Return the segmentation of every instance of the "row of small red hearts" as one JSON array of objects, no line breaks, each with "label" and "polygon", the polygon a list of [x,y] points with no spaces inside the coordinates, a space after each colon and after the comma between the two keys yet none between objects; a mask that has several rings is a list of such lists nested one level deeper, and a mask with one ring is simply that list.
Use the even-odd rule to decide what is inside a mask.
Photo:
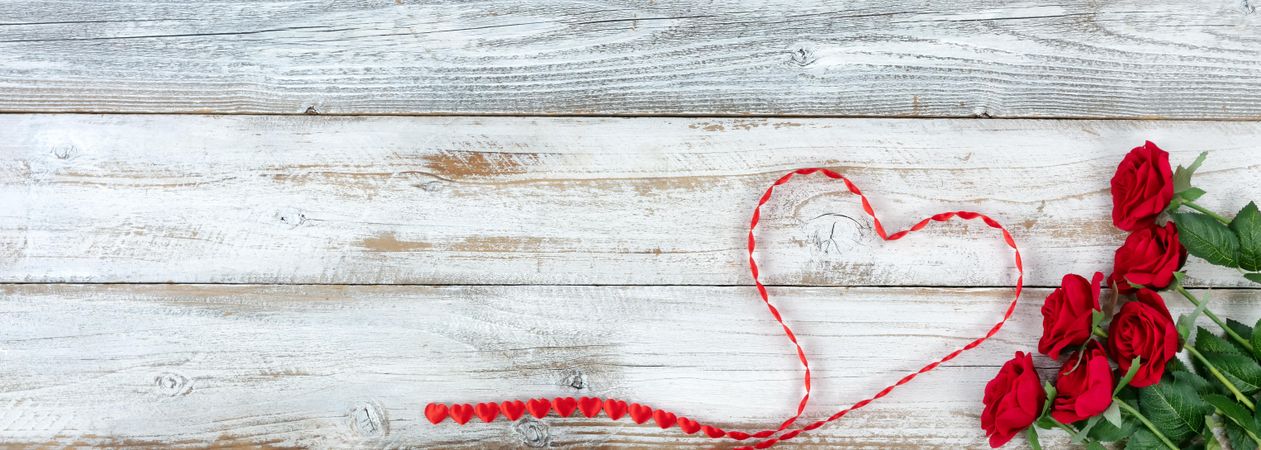
[{"label": "row of small red hearts", "polygon": [[677,425],[686,435],[701,432],[712,438],[727,436],[737,440],[747,439],[753,435],[737,431],[728,432],[716,427],[701,424],[687,417],[679,417],[671,412],[621,400],[590,397],[558,397],[551,399],[541,398],[505,401],[501,403],[455,404],[429,403],[425,409],[425,417],[433,424],[441,423],[449,417],[454,422],[461,425],[468,423],[474,416],[486,423],[494,422],[500,415],[513,422],[528,414],[536,418],[543,418],[553,412],[561,417],[571,417],[576,411],[589,418],[595,417],[602,412],[610,419],[617,420],[627,416],[638,425],[652,420],[663,430]]}]

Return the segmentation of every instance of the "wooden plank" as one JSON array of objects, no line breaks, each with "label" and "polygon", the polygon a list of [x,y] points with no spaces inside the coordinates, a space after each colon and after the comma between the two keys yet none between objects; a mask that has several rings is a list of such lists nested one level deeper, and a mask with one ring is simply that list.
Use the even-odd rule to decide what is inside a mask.
[{"label": "wooden plank", "polygon": [[0,5],[0,110],[31,112],[367,113],[807,115],[953,117],[1261,118],[1261,50],[1257,45],[1255,6],[1246,1],[1127,0],[1123,1],[948,1],[906,2],[820,0],[699,2],[680,0],[641,2],[538,1],[422,2],[407,0],[152,2],[47,1],[15,0]]},{"label": "wooden plank", "polygon": [[[242,446],[262,444],[324,448],[433,446],[508,447],[520,445],[523,435],[506,422],[462,427],[421,425],[423,404],[430,401],[477,401],[544,396],[614,396],[672,408],[691,417],[730,428],[771,426],[794,411],[801,376],[793,352],[752,289],[740,287],[475,287],[179,285],[5,285],[0,310],[0,441],[9,444],[153,446],[163,444]],[[1005,308],[1009,289],[881,288],[773,288],[772,293],[811,356],[816,389],[809,417],[822,417],[983,333]],[[1041,331],[1038,309],[1047,289],[1030,289],[1012,322],[994,339],[874,404],[792,443],[808,448],[980,448],[985,440],[978,427],[982,387],[1014,350],[1032,350]],[[701,444],[704,440],[650,427],[595,419],[544,419],[534,444],[547,441],[556,446],[648,447]],[[1217,312],[1250,323],[1261,315],[1261,298],[1246,290],[1216,290],[1212,295]],[[1056,367],[1041,356],[1036,363],[1048,376]],[[1187,310],[1185,301],[1170,298],[1175,314]],[[1050,443],[1064,443],[1057,432]]]},{"label": "wooden plank", "polygon": [[[933,212],[960,209],[984,211],[1010,226],[1024,251],[1030,285],[1057,285],[1063,273],[1107,271],[1123,235],[1111,226],[1108,180],[1125,151],[1149,137],[1172,151],[1174,161],[1190,162],[1202,149],[1212,153],[1195,182],[1210,192],[1200,203],[1226,212],[1261,196],[1261,181],[1256,177],[1261,123],[1219,122],[861,120],[394,118],[0,115],[0,244],[0,280],[14,282],[112,282],[522,284],[748,284],[745,235],[752,205],[774,179],[796,167],[828,166],[850,175],[873,199],[889,228],[902,228]],[[852,194],[818,176],[780,189],[764,213],[759,238],[764,280],[779,285],[886,285],[1007,286],[1014,282],[1010,255],[993,231],[980,224],[946,224],[889,245],[878,240]],[[1194,283],[1218,286],[1247,286],[1236,272],[1192,262]]]}]

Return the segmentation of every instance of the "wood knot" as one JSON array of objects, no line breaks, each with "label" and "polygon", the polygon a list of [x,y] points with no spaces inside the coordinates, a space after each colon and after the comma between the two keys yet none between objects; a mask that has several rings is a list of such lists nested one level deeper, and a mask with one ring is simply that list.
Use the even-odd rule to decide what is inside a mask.
[{"label": "wood knot", "polygon": [[813,47],[808,45],[802,45],[794,48],[789,51],[790,54],[789,63],[801,67],[805,67],[812,64],[818,60]]},{"label": "wood knot", "polygon": [[64,160],[68,160],[80,153],[79,149],[75,146],[70,144],[60,145],[52,148],[52,153],[57,159]]},{"label": "wood knot", "polygon": [[170,397],[174,397],[186,395],[192,391],[192,383],[184,376],[174,373],[167,372],[155,376],[154,381],[157,391],[162,395]]},{"label": "wood knot", "polygon": [[874,230],[869,222],[857,220],[847,215],[836,213],[827,213],[816,217],[807,222],[809,237],[809,242],[812,249],[823,254],[840,254],[846,249],[864,245],[865,237],[874,236]]},{"label": "wood knot", "polygon": [[512,428],[517,437],[528,447],[538,448],[547,447],[550,443],[551,438],[550,433],[550,427],[546,424],[528,415],[526,415],[514,424]]},{"label": "wood knot", "polygon": [[306,224],[307,218],[303,212],[294,208],[282,208],[275,213],[274,217],[281,222],[293,228]]},{"label": "wood knot", "polygon": [[587,379],[585,373],[578,369],[570,369],[565,371],[562,381],[562,386],[566,386],[578,390],[582,390],[588,387]]},{"label": "wood knot", "polygon": [[384,408],[375,402],[365,402],[352,407],[348,413],[349,427],[353,434],[362,438],[372,439],[385,437],[389,434],[388,421]]},{"label": "wood knot", "polygon": [[314,105],[307,107],[303,114],[310,115],[318,115],[320,114]]}]

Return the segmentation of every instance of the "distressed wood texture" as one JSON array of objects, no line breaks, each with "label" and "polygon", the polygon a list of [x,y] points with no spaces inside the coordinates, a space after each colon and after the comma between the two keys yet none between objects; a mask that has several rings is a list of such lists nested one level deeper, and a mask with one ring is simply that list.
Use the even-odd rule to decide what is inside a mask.
[{"label": "distressed wood texture", "polygon": [[[888,226],[902,228],[931,213],[955,209],[982,210],[1008,225],[1024,249],[1030,285],[1057,286],[1062,273],[1109,271],[1112,252],[1124,238],[1111,224],[1107,179],[1124,153],[1149,137],[1173,152],[1173,160],[1188,162],[1202,149],[1212,153],[1195,181],[1210,193],[1200,202],[1229,213],[1261,194],[1257,173],[1261,122],[1009,121],[862,119],[763,120],[759,119],[419,118],[0,115],[0,269],[0,280],[11,282],[157,282],[366,284],[747,285],[746,229],[753,204],[772,181],[793,167],[828,166],[850,175],[873,199]],[[782,188],[764,211],[759,240],[766,282],[781,285],[878,286],[1006,286],[1015,282],[1010,255],[994,231],[979,223],[940,225],[893,244],[878,240],[853,197],[838,183],[817,176]],[[1189,268],[1196,285],[1247,286],[1237,273],[1196,262]]]},{"label": "distressed wood texture", "polygon": [[721,114],[944,117],[1261,118],[1261,18],[1251,0],[995,1],[972,0],[907,2],[819,0],[735,1],[529,1],[509,0],[421,2],[407,0],[139,2],[13,0],[0,3],[0,110],[29,112],[370,113],[573,114],[589,115]]},{"label": "distressed wood texture", "polygon": [[[423,424],[422,405],[430,401],[485,401],[542,396],[612,396],[668,407],[699,420],[729,427],[762,427],[776,424],[794,410],[802,376],[794,354],[753,290],[745,287],[594,287],[496,286],[470,287],[182,285],[6,285],[0,311],[0,442],[16,446],[35,444],[149,447],[161,444],[247,446],[262,444],[323,448],[433,446],[475,448],[549,443],[559,447],[650,447],[706,443],[704,439],[606,419],[548,419],[515,427],[509,423],[431,426]],[[771,291],[812,357],[816,390],[809,417],[820,417],[854,401],[987,330],[1004,308],[1012,291],[999,288],[775,288]],[[1008,327],[993,340],[847,418],[793,441],[784,448],[984,448],[978,421],[983,385],[1015,350],[1029,350],[1040,333],[1039,301],[1048,290],[1032,289]],[[1248,290],[1214,291],[1216,310],[1249,323],[1261,315],[1261,299]],[[1039,357],[1036,364],[1049,376],[1055,364]],[[1055,448],[1066,444],[1061,433],[1048,433]],[[1175,314],[1187,310],[1185,302],[1170,298]]]}]

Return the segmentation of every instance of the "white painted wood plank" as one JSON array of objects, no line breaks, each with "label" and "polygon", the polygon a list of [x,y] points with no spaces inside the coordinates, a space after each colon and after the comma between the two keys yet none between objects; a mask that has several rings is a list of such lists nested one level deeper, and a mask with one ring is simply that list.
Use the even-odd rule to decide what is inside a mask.
[{"label": "white painted wood plank", "polygon": [[[1112,252],[1124,238],[1110,223],[1108,180],[1125,151],[1149,137],[1172,151],[1174,161],[1190,161],[1202,149],[1212,153],[1196,181],[1209,192],[1201,203],[1230,212],[1261,196],[1258,164],[1261,123],[1088,121],[620,119],[396,118],[8,115],[0,120],[0,280],[22,282],[109,282],[523,284],[748,284],[745,232],[753,203],[773,180],[794,167],[829,166],[848,174],[871,196],[888,226],[901,228],[937,211],[961,209],[985,211],[1008,225],[1024,250],[1030,285],[1056,285],[1064,272],[1109,271]],[[766,282],[783,285],[890,285],[1007,286],[1014,282],[1009,253],[992,231],[980,224],[939,226],[892,244],[878,241],[856,202],[840,185],[819,177],[783,188],[764,212],[759,238]],[[1198,284],[1247,286],[1239,274],[1196,262],[1189,269]]]},{"label": "white painted wood plank", "polygon": [[[461,427],[422,425],[424,404],[431,401],[483,401],[544,396],[612,396],[665,406],[711,424],[754,428],[776,424],[795,409],[801,375],[794,354],[752,289],[737,287],[452,287],[191,285],[5,285],[0,308],[0,444],[79,444],[149,447],[161,444],[244,446],[262,443],[313,448],[443,446],[472,448],[520,446],[521,437],[508,422]],[[771,291],[812,358],[816,391],[808,417],[822,417],[984,332],[1006,307],[1009,289],[877,288],[776,288]],[[996,338],[876,403],[785,447],[908,448],[981,448],[985,439],[978,426],[982,387],[1014,350],[1033,350],[1040,331],[1039,307],[1047,289],[1029,290],[1015,318]],[[669,431],[600,419],[562,419],[544,418],[547,439],[555,446],[642,447],[705,442]],[[1261,315],[1261,298],[1247,290],[1218,290],[1212,294],[1218,312],[1250,323]],[[1055,364],[1039,357],[1037,364],[1049,375]],[[1170,298],[1174,311],[1186,311],[1185,302]]]},{"label": "white painted wood plank", "polygon": [[419,2],[409,0],[126,2],[17,0],[0,3],[0,110],[33,112],[378,113],[573,114],[719,114],[998,117],[1261,118],[1261,58],[1254,2],[1234,0],[1012,1],[945,1],[908,2],[823,0],[723,1],[666,0],[647,2],[556,0],[537,1]]}]

